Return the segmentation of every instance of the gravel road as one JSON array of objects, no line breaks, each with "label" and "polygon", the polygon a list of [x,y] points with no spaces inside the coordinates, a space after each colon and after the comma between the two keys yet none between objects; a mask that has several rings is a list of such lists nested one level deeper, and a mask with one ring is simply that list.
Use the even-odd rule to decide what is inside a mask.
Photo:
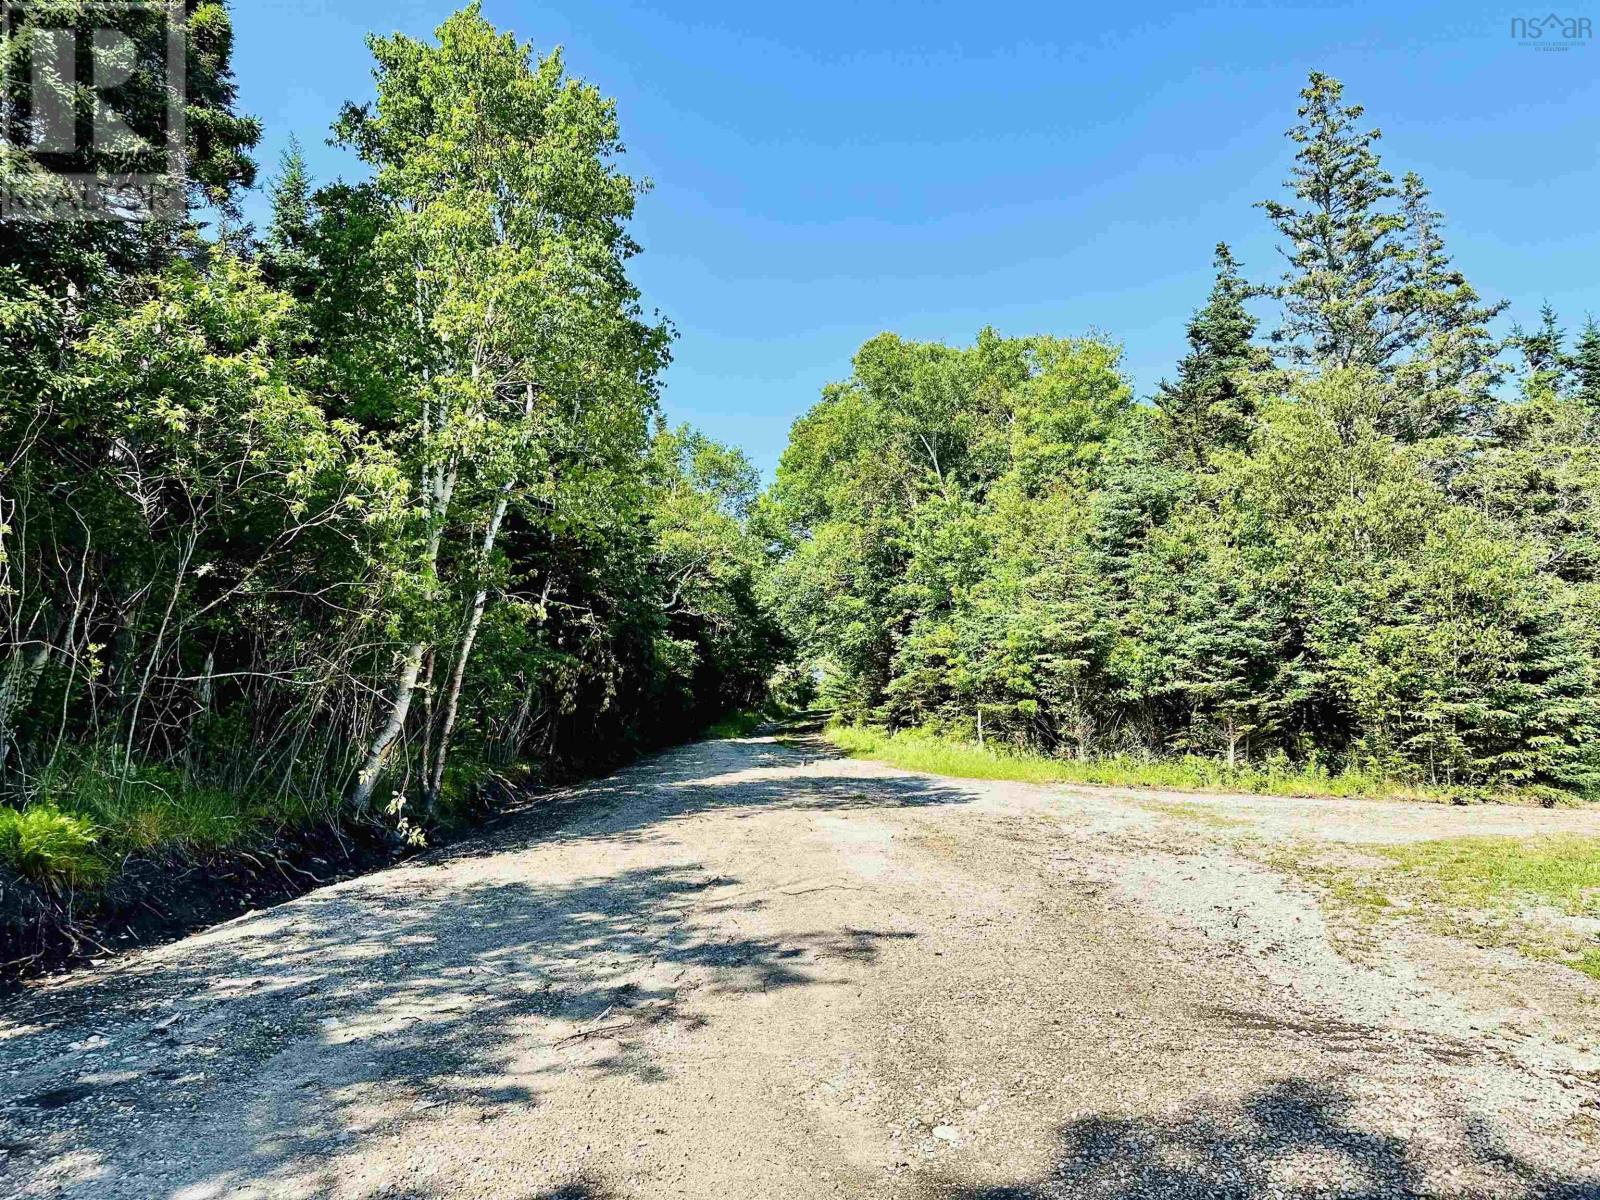
[{"label": "gravel road", "polygon": [[1600,830],[1600,814],[1142,794],[930,778],[757,738],[682,747],[509,817],[481,837],[0,1002],[0,1196],[219,1197],[753,1198],[895,1197],[967,1200],[1056,1196],[1600,1197],[1600,986],[1573,971],[1422,933],[1390,937],[1355,960],[1339,952],[1316,896],[1270,866],[1263,844],[1385,841],[1470,831]]}]

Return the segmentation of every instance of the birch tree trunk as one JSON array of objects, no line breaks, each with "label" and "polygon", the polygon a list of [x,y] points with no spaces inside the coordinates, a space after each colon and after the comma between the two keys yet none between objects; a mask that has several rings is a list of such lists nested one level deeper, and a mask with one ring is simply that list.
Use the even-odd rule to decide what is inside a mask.
[{"label": "birch tree trunk", "polygon": [[[431,778],[428,787],[429,806],[436,803],[442,787],[442,779],[468,660],[486,608],[487,586],[480,580],[467,620],[452,669],[443,712]],[[509,482],[503,485],[490,521],[486,527],[480,550],[480,568],[486,567],[507,508],[511,487]]]},{"label": "birch tree trunk", "polygon": [[391,748],[404,728],[418,680],[426,645],[420,642],[412,644],[403,660],[387,722],[375,738],[350,793],[349,802],[359,814],[366,811]]},{"label": "birch tree trunk", "polygon": [[[347,799],[357,813],[364,813],[368,808],[378,780],[393,746],[404,729],[417,685],[427,645],[426,641],[417,641],[409,646],[403,659],[391,701],[388,719],[373,739]],[[424,562],[427,570],[436,567],[443,529],[459,468],[459,460],[452,459],[447,472],[443,464],[435,471],[431,509],[433,525]]]},{"label": "birch tree trunk", "polygon": [[[437,802],[442,786],[442,780],[453,727],[458,713],[460,696],[469,657],[486,608],[487,594],[486,574],[490,557],[507,509],[515,481],[514,474],[502,484],[490,520],[485,529],[480,548],[479,569],[479,582],[462,636],[452,671],[442,717],[437,749],[427,793],[430,806]],[[525,385],[523,412],[524,425],[531,419],[534,399],[534,388],[531,382]]]}]

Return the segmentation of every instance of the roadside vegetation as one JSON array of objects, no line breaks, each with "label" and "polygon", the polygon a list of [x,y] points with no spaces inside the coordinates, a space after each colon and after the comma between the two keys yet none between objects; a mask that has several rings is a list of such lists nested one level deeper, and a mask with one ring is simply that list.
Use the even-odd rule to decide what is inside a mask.
[{"label": "roadside vegetation", "polygon": [[709,725],[704,733],[704,737],[716,739],[749,737],[781,718],[781,713],[766,708],[743,710],[730,714]]},{"label": "roadside vegetation", "polygon": [[1534,959],[1555,962],[1600,980],[1600,940],[1595,931],[1600,918],[1600,836],[1560,835],[1531,837],[1493,836],[1430,839],[1406,843],[1341,849],[1305,844],[1271,850],[1266,860],[1313,885],[1345,931],[1359,945],[1392,923],[1406,922],[1483,947],[1506,947]]},{"label": "roadside vegetation", "polygon": [[1314,72],[1301,95],[1285,192],[1260,204],[1279,237],[1281,272],[1247,272],[1226,244],[1215,248],[1215,285],[1188,325],[1189,352],[1145,403],[1135,396],[1114,343],[1102,337],[1006,337],[986,328],[965,348],[878,335],[794,429],[762,517],[785,552],[766,586],[841,724],[840,744],[920,768],[991,777],[1300,793],[1575,802],[1600,798],[1600,333],[1590,318],[1574,338],[1548,308],[1527,328],[1478,293],[1448,253],[1443,218],[1417,175],[1392,176],[1379,157],[1380,136],[1336,80]]},{"label": "roadside vegetation", "polygon": [[1260,765],[1238,763],[1232,767],[1215,757],[1191,754],[1140,759],[1126,754],[1084,759],[1014,751],[959,741],[915,730],[889,733],[879,728],[834,724],[825,729],[827,740],[851,756],[876,759],[901,768],[963,778],[1005,780],[1045,784],[1058,783],[1184,791],[1252,793],[1272,795],[1449,801],[1453,795],[1393,778],[1347,770],[1334,774],[1307,766],[1294,766],[1285,759]]},{"label": "roadside vegetation", "polygon": [[1467,838],[1434,840],[1384,848],[1379,852],[1397,865],[1402,881],[1389,886],[1432,912],[1435,925],[1454,935],[1509,944],[1534,957],[1556,960],[1600,980],[1600,941],[1592,924],[1600,919],[1600,837],[1567,836],[1538,838]]},{"label": "roadside vegetation", "polygon": [[[190,183],[185,211],[154,221],[0,222],[0,962],[25,949],[41,921],[82,919],[141,862],[187,877],[187,864],[227,860],[303,875],[305,853],[397,852],[472,815],[502,790],[602,768],[761,702],[785,641],[756,594],[771,548],[749,525],[760,478],[740,452],[662,421],[657,394],[675,332],[643,309],[630,273],[630,220],[645,183],[624,172],[619,116],[606,95],[465,8],[428,39],[371,38],[375,100],[346,108],[331,132],[359,164],[354,180],[313,180],[293,150],[267,181],[272,214],[260,229],[242,222],[238,198],[257,183],[258,121],[238,110],[226,5],[188,0]],[[167,49],[162,22],[135,5],[116,18],[143,62],[131,87],[157,87]],[[50,202],[60,182],[21,151],[5,150],[6,189]],[[25,12],[6,41],[7,69],[49,83],[29,59],[49,38]],[[65,80],[61,104],[93,103]],[[7,108],[7,122],[25,131],[29,112]]]}]

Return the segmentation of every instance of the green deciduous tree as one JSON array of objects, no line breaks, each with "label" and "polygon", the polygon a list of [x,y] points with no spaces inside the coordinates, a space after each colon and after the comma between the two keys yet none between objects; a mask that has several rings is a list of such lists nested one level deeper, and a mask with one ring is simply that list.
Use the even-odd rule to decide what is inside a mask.
[{"label": "green deciduous tree", "polygon": [[[651,434],[671,330],[644,317],[628,271],[630,217],[643,185],[620,170],[617,113],[599,91],[489,25],[473,5],[443,23],[434,39],[374,38],[377,99],[345,111],[335,132],[366,161],[367,178],[315,187],[293,144],[271,185],[272,216],[258,243],[234,218],[233,190],[250,182],[254,122],[232,112],[231,34],[220,6],[190,4],[192,213],[166,224],[63,227],[28,241],[0,222],[0,409],[0,595],[6,638],[0,672],[0,804],[59,802],[114,825],[145,805],[185,812],[190,791],[234,798],[237,836],[255,836],[283,819],[380,820],[415,837],[415,811],[463,797],[501,772],[548,774],[615,761],[633,749],[695,732],[732,705],[757,703],[784,647],[762,589],[772,547],[755,518],[756,476],[741,455],[687,430]],[[146,812],[143,838],[178,837]]]},{"label": "green deciduous tree", "polygon": [[[353,785],[352,802],[363,808],[405,724],[426,663],[446,678],[428,777],[432,795],[440,788],[466,670],[487,601],[485,580],[510,503],[545,484],[537,464],[574,454],[580,472],[589,434],[641,438],[653,396],[653,376],[665,357],[666,331],[643,323],[623,265],[635,248],[624,229],[640,186],[610,162],[620,147],[613,107],[596,90],[566,78],[559,54],[534,62],[529,48],[491,29],[474,4],[441,25],[436,47],[398,35],[373,39],[378,97],[371,106],[346,109],[338,132],[376,170],[372,185],[383,224],[373,251],[408,275],[415,386],[394,418],[419,480],[417,571],[425,578],[440,579],[448,531],[464,522],[473,533],[458,569],[475,579],[443,665],[427,662],[437,650],[437,618],[415,617],[416,634],[402,650],[386,710]],[[431,584],[424,598],[448,600]],[[610,407],[597,421],[589,408]]]}]

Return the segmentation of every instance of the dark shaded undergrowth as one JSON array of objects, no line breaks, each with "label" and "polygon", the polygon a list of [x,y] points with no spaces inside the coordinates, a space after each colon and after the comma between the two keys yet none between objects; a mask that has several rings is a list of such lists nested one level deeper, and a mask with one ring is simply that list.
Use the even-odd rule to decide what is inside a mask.
[{"label": "dark shaded undergrowth", "polygon": [[[15,837],[14,853],[0,853],[0,994],[28,978],[60,972],[137,947],[173,940],[243,913],[279,904],[319,887],[400,862],[424,847],[448,844],[512,813],[542,804],[560,786],[601,776],[660,747],[629,745],[585,762],[533,772],[479,773],[451,789],[448,802],[426,818],[383,812],[356,821],[336,808],[252,806],[246,796],[181,796],[170,788],[162,804],[146,803],[108,817],[97,807],[87,814],[45,806],[23,811],[22,818],[34,817],[31,840]],[[707,728],[706,737],[743,736],[777,715],[775,711],[733,713]]]}]

